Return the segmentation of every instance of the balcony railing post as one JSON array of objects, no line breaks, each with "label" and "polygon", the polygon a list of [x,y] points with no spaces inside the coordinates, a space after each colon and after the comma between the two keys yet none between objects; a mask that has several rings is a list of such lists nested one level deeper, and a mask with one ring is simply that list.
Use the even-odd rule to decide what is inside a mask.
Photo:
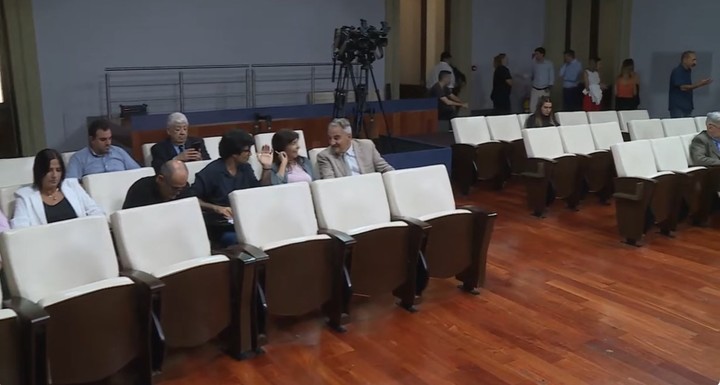
[{"label": "balcony railing post", "polygon": [[251,107],[256,107],[257,84],[255,69],[251,67],[250,69],[252,82],[251,86],[252,94],[252,102]]},{"label": "balcony railing post", "polygon": [[312,65],[310,75],[310,104],[315,104],[315,89],[316,91],[315,83],[316,67]]},{"label": "balcony railing post", "polygon": [[180,70],[178,74],[179,78],[179,106],[180,112],[184,112],[184,72]]},{"label": "balcony railing post", "polygon": [[250,108],[251,104],[252,93],[251,84],[251,69],[249,66],[245,71],[245,106],[246,108]]},{"label": "balcony railing post", "polygon": [[112,114],[111,113],[111,106],[110,85],[110,73],[106,72],[105,75],[105,88],[106,106],[106,110],[107,118],[110,119]]}]

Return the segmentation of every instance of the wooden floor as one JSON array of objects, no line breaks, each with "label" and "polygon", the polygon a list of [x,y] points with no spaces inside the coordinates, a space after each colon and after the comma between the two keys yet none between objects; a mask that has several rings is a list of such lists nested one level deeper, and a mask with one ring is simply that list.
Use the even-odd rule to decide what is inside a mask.
[{"label": "wooden floor", "polygon": [[569,212],[558,201],[545,219],[533,218],[525,207],[523,187],[514,181],[502,193],[478,190],[463,200],[494,209],[499,213],[490,249],[487,285],[478,297],[459,292],[451,281],[432,280],[419,311],[412,315],[394,306],[390,297],[358,302],[354,308],[353,321],[345,334],[330,333],[317,318],[275,326],[263,357],[236,363],[211,346],[173,357],[158,383],[164,385],[215,384],[291,385],[348,384],[408,384],[417,385],[470,384],[474,385],[591,384],[716,385],[720,379],[720,218],[708,228],[683,226],[674,240],[650,233],[645,247],[635,248],[621,244],[615,226],[614,208],[587,200],[578,212]]}]

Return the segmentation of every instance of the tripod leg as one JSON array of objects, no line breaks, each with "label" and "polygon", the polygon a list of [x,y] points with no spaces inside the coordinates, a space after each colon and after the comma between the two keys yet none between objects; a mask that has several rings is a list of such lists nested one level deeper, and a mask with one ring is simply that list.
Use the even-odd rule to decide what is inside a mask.
[{"label": "tripod leg", "polygon": [[[387,117],[378,87],[376,81],[372,65],[369,65],[369,72],[371,76],[378,104],[380,108],[383,118],[385,125],[386,130],[386,134],[389,139],[393,137],[391,126],[389,124]],[[393,140],[388,140],[388,143],[392,152],[394,152],[393,144]]]},{"label": "tripod leg", "polygon": [[358,92],[358,83],[356,82],[355,75],[352,70],[353,69],[349,67],[348,72],[350,75],[350,79],[356,98],[355,114],[353,123],[353,136],[357,138],[363,126],[363,121],[362,116],[363,110],[360,108],[364,108],[364,101],[362,97]]}]

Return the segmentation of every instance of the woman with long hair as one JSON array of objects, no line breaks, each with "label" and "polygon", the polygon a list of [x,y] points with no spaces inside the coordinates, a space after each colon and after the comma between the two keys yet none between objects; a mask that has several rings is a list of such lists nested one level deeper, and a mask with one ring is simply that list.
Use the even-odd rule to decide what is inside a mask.
[{"label": "woman with long hair", "polygon": [[603,94],[603,90],[605,87],[601,82],[599,71],[600,69],[601,59],[596,57],[590,59],[588,67],[584,72],[583,75],[585,87],[583,91],[584,96],[583,101],[583,111],[598,111],[600,110]]},{"label": "woman with long hair", "polygon": [[309,160],[299,154],[299,134],[293,130],[287,129],[281,129],[274,134],[271,142],[274,154],[271,177],[272,185],[297,182],[310,182],[315,179],[313,169]]},{"label": "woman with long hair", "polygon": [[511,105],[510,98],[513,80],[510,72],[507,66],[507,55],[504,53],[500,53],[494,57],[493,62],[494,69],[493,86],[491,97],[494,107],[494,111],[496,115],[510,114],[512,110]]},{"label": "woman with long hair", "polygon": [[637,74],[634,70],[634,61],[631,59],[625,59],[622,64],[620,74],[617,78],[615,85],[615,106],[616,110],[636,110],[639,106],[639,79]]},{"label": "woman with long hair", "polygon": [[542,96],[539,100],[536,106],[535,112],[528,117],[525,124],[525,128],[537,128],[554,126],[558,125],[555,119],[552,100],[549,96]]}]

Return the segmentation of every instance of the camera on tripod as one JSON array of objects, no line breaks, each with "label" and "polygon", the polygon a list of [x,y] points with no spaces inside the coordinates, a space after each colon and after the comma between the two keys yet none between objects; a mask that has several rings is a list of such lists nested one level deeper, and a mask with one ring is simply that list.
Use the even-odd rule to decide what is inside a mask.
[{"label": "camera on tripod", "polygon": [[388,34],[391,29],[387,22],[382,21],[380,28],[368,25],[367,20],[361,19],[360,27],[349,26],[345,26],[335,29],[333,49],[333,60],[345,63],[350,63],[356,59],[360,64],[368,64],[384,57],[384,49],[388,43]]}]

